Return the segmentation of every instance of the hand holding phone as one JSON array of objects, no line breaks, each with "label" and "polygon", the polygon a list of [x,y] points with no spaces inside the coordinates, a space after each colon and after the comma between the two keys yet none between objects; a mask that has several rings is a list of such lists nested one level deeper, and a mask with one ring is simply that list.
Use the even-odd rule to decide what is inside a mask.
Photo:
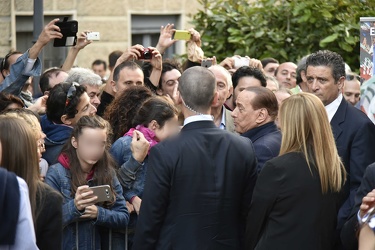
[{"label": "hand holding phone", "polygon": [[67,21],[67,17],[62,21],[56,22],[55,25],[59,27],[60,31],[60,32],[63,36],[61,39],[55,38],[53,46],[56,47],[62,47],[75,46],[77,41],[78,23],[76,20]]},{"label": "hand holding phone", "polygon": [[97,197],[96,202],[94,203],[109,201],[111,201],[113,197],[113,194],[111,190],[109,185],[102,185],[98,186],[94,186],[89,188],[93,191],[93,195]]},{"label": "hand holding phone", "polygon": [[186,30],[175,30],[173,34],[172,35],[172,39],[177,40],[186,40],[186,41],[190,40],[191,36],[190,32]]},{"label": "hand holding phone", "polygon": [[97,198],[99,197],[93,195],[93,191],[90,189],[88,185],[84,185],[78,187],[75,194],[74,203],[77,209],[81,211],[82,210],[83,210],[87,207],[93,205],[97,202]]}]

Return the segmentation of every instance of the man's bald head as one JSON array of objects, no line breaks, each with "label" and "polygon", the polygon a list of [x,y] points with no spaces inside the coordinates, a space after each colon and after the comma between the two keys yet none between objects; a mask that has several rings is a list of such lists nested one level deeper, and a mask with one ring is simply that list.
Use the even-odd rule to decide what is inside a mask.
[{"label": "man's bald head", "polygon": [[194,110],[200,112],[206,112],[210,108],[214,98],[216,90],[216,82],[214,74],[206,68],[199,66],[195,66],[197,67],[192,67],[184,71],[179,80],[179,86],[178,88],[181,96],[185,104]]}]

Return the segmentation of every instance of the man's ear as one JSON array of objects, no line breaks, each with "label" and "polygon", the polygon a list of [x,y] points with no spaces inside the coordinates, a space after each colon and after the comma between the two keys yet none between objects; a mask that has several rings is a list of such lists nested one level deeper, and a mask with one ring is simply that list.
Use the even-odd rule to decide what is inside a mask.
[{"label": "man's ear", "polygon": [[300,71],[302,81],[306,83],[307,82],[306,73],[303,69],[301,72]]},{"label": "man's ear", "polygon": [[339,90],[342,90],[344,88],[345,76],[344,76],[340,77],[340,78],[337,83]]},{"label": "man's ear", "polygon": [[73,147],[77,149],[78,145],[77,141],[75,137],[72,137],[71,139],[71,143]]},{"label": "man's ear", "polygon": [[163,92],[159,87],[156,91],[156,94],[160,96],[163,96]]},{"label": "man's ear", "polygon": [[117,93],[117,89],[115,81],[111,80],[111,83],[110,81],[112,88],[113,92],[116,93]]},{"label": "man's ear", "polygon": [[71,118],[68,118],[66,114],[62,116],[61,117],[61,122],[62,120],[63,124],[71,126],[69,125],[73,125],[72,124]]},{"label": "man's ear", "polygon": [[267,118],[268,116],[268,112],[266,108],[261,108],[259,111],[258,118],[257,116],[256,123],[260,124],[264,122]]},{"label": "man's ear", "polygon": [[226,98],[226,99],[230,98],[233,93],[233,86],[231,86],[229,90],[229,92]]}]

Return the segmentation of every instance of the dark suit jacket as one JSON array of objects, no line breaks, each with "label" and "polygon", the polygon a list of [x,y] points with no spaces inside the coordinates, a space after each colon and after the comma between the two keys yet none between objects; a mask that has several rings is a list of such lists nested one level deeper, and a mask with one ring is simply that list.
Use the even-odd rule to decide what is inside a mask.
[{"label": "dark suit jacket", "polygon": [[173,249],[211,249],[215,250],[226,249],[242,249],[242,242],[244,234],[246,219],[256,179],[256,160],[254,152],[250,140],[220,129],[212,121],[197,121],[184,126],[179,136],[162,142],[152,148],[150,153],[142,204],[135,234],[133,250],[160,249],[164,250]]},{"label": "dark suit jacket", "polygon": [[358,249],[358,242],[357,237],[359,227],[357,218],[357,214],[361,205],[363,197],[365,196],[375,188],[375,163],[374,163],[367,167],[360,186],[355,196],[354,200],[355,204],[350,217],[346,223],[345,223],[343,228],[341,232],[341,240],[345,249],[349,249],[354,250]]},{"label": "dark suit jacket", "polygon": [[343,225],[348,218],[354,205],[354,197],[357,190],[361,183],[366,167],[375,161],[375,126],[368,118],[365,114],[351,105],[343,98],[341,103],[337,111],[331,121],[331,125],[339,154],[344,164],[346,170],[348,174],[346,183],[343,190],[343,196],[344,204],[342,205],[338,214],[338,229],[341,229]]},{"label": "dark suit jacket", "polygon": [[253,144],[258,163],[258,168],[257,166],[258,174],[261,170],[265,162],[279,155],[281,143],[281,139],[282,137],[281,133],[274,122],[270,122],[261,126],[250,130],[241,135],[248,138],[253,142]]},{"label": "dark suit jacket", "polygon": [[334,243],[334,238],[339,200],[339,193],[330,193],[323,195],[321,191],[321,184],[318,173],[315,167],[311,164],[311,173],[303,153],[293,152],[275,158],[267,162],[260,173],[254,190],[253,197],[247,223],[246,234],[246,249],[269,250],[273,249],[282,250],[322,250],[324,249],[331,250]]}]

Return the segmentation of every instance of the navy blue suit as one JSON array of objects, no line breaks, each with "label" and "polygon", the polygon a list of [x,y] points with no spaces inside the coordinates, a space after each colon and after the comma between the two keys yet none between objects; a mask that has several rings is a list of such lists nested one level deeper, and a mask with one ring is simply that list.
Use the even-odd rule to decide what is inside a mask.
[{"label": "navy blue suit", "polygon": [[244,234],[246,225],[246,219],[250,205],[254,186],[257,178],[256,167],[256,158],[250,140],[220,129],[211,121],[197,121],[185,125],[177,137],[163,141],[152,148],[149,157],[149,166],[147,170],[145,188],[134,240],[133,250],[160,249],[164,250],[175,249],[181,250],[188,249],[201,249],[230,250],[243,249]]},{"label": "navy blue suit", "polygon": [[258,173],[260,172],[266,162],[271,159],[279,155],[281,144],[281,140],[282,136],[275,123],[273,122],[268,123],[261,126],[250,130],[241,135],[248,138],[252,141],[254,147],[256,156],[258,161],[258,165],[257,169]]},{"label": "navy blue suit", "polygon": [[338,151],[347,172],[347,180],[343,189],[343,203],[338,214],[338,229],[340,230],[349,216],[354,205],[354,198],[358,188],[360,186],[366,167],[375,161],[375,126],[365,114],[351,105],[343,98],[341,103],[337,111],[331,121],[331,125]]}]

